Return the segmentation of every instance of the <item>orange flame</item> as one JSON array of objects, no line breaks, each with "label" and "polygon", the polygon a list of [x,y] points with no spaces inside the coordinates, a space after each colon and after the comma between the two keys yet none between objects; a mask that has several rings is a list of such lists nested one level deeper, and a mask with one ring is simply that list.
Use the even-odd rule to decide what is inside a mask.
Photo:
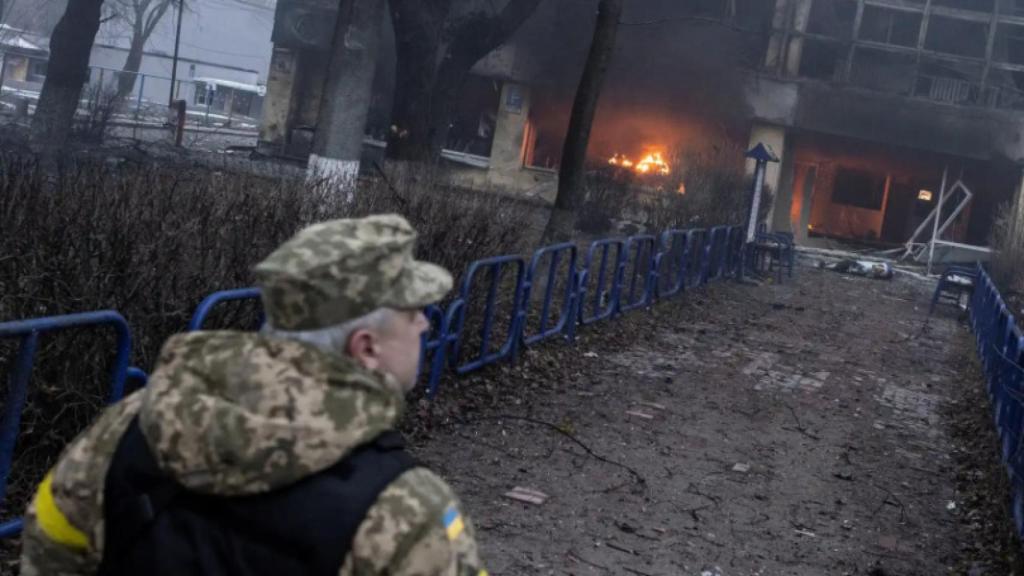
[{"label": "orange flame", "polygon": [[634,162],[625,155],[616,154],[607,161],[611,165],[634,170],[639,174],[653,174],[668,175],[672,172],[669,165],[665,160],[662,152],[658,151],[654,151],[646,154],[639,162]]}]

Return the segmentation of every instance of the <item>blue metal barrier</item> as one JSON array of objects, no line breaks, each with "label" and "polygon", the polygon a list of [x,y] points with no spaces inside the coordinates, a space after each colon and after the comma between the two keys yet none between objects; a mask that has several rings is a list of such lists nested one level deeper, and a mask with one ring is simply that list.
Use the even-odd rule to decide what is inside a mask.
[{"label": "blue metal barrier", "polygon": [[[530,263],[523,286],[523,307],[525,311],[523,327],[523,342],[527,345],[531,345],[551,337],[563,334],[571,341],[575,333],[576,304],[578,299],[577,247],[570,242],[542,248],[535,253]],[[529,316],[533,292],[539,281],[543,287],[538,332],[530,333]],[[562,279],[564,283],[557,321],[549,327],[555,287],[559,280],[560,265],[564,257],[568,271]],[[544,274],[539,276],[541,265],[547,263]]]},{"label": "blue metal barrier", "polygon": [[[592,242],[582,263],[576,245],[562,244],[539,249],[528,264],[519,256],[504,256],[476,261],[469,266],[456,299],[444,309],[432,305],[425,310],[431,327],[421,340],[422,351],[418,374],[427,376],[427,398],[434,398],[446,369],[461,375],[502,360],[515,359],[520,345],[530,345],[561,335],[572,342],[577,326],[594,323],[681,293],[709,281],[742,274],[746,243],[742,227],[717,227],[710,230],[668,230],[660,236],[637,236],[627,239],[606,239]],[[5,492],[22,408],[27,399],[27,385],[40,333],[93,324],[111,324],[118,330],[118,348],[111,388],[111,402],[122,397],[127,385],[132,391],[146,385],[146,372],[126,366],[132,340],[126,322],[114,311],[0,324],[0,338],[22,338],[0,427],[0,503]],[[199,304],[188,325],[188,330],[203,330],[213,310],[227,302],[250,300],[259,302],[260,292],[256,287],[214,292]],[[478,335],[480,348],[473,350],[471,358],[464,358],[468,307],[483,294],[483,311]],[[971,298],[976,308],[991,307],[997,298],[986,275]],[[499,300],[499,284],[509,273],[515,276],[511,300]],[[979,349],[992,327],[978,318],[971,318],[978,335]],[[21,525],[20,520],[0,524],[0,538],[19,532]],[[1016,402],[1007,408],[1004,422],[1019,422],[1022,414]],[[1007,374],[1004,380],[1007,388],[1019,389],[1020,375]],[[527,326],[527,313],[536,311],[540,307],[536,331]],[[499,304],[511,307],[509,318],[496,318]],[[504,334],[494,334],[499,322],[508,324]],[[503,338],[494,348],[493,340]]]},{"label": "blue metal barrier", "polygon": [[[109,326],[115,329],[117,339],[115,360],[111,373],[111,383],[108,401],[112,403],[118,401],[123,395],[128,374],[132,339],[130,329],[126,321],[119,313],[112,311],[99,311],[10,322],[0,323],[0,339],[20,338],[20,345],[13,367],[13,372],[9,375],[8,394],[4,400],[3,419],[0,423],[0,504],[4,500],[14,455],[21,417],[28,395],[28,387],[41,334],[93,326]],[[21,532],[22,522],[19,518],[0,523],[0,539],[16,535]],[[137,376],[142,370],[135,369],[132,373]]]},{"label": "blue metal barrier", "polygon": [[728,248],[729,250],[728,240],[729,228],[724,226],[715,227],[710,230],[710,240],[707,255],[708,260],[707,273],[708,281],[716,281],[725,277],[727,273],[727,266],[729,255]]},{"label": "blue metal barrier", "polygon": [[[489,364],[505,359],[514,358],[517,353],[523,320],[523,313],[521,305],[525,275],[525,263],[520,256],[501,256],[473,262],[466,273],[458,299],[460,312],[456,322],[448,337],[452,339],[451,358],[457,373],[463,374],[477,370]],[[478,276],[485,270],[488,278],[482,321],[479,334],[480,340],[479,353],[470,360],[462,361],[462,349],[466,318],[466,306],[470,304]],[[512,298],[512,307],[504,340],[496,350],[491,350],[499,284],[506,271],[511,268],[515,276],[515,286]]]},{"label": "blue metal barrier", "polygon": [[[579,297],[580,307],[580,323],[585,325],[609,318],[618,312],[619,291],[621,286],[622,269],[625,252],[625,241],[618,239],[605,239],[593,242],[589,247],[586,261],[580,275],[580,293]],[[614,251],[614,256],[609,254]]]},{"label": "blue metal barrier", "polygon": [[655,266],[658,276],[655,297],[661,299],[672,297],[684,291],[686,287],[686,275],[691,239],[691,232],[684,230],[668,230],[661,235],[661,248],[656,260]]},{"label": "blue metal barrier", "polygon": [[[219,291],[209,295],[199,304],[190,321],[188,327],[188,331],[195,331],[203,329],[207,319],[213,309],[224,303],[233,301],[252,300],[259,302],[260,298],[260,290],[257,288],[242,288],[229,290]],[[259,324],[263,324],[263,316],[261,311]]]},{"label": "blue metal barrier", "polygon": [[693,229],[688,232],[690,237],[689,240],[688,259],[686,264],[687,270],[687,288],[696,288],[702,286],[706,283],[706,264],[707,246],[709,238],[708,230],[704,229]]},{"label": "blue metal barrier", "polygon": [[1019,538],[1024,539],[1024,441],[1024,367],[1024,335],[988,273],[979,264],[973,290],[969,300],[970,324],[974,332],[977,350],[984,374],[994,423],[1000,439],[1001,456],[1010,480],[1012,496],[1011,510]]},{"label": "blue metal barrier", "polygon": [[626,249],[626,260],[621,264],[622,268],[619,308],[620,313],[648,306],[652,303],[657,282],[657,268],[656,263],[657,241],[654,236],[645,235],[631,237],[627,240]]},{"label": "blue metal barrier", "polygon": [[746,247],[746,240],[744,227],[739,226],[730,227],[729,238],[729,272],[730,276],[738,279],[742,279],[744,274]]}]

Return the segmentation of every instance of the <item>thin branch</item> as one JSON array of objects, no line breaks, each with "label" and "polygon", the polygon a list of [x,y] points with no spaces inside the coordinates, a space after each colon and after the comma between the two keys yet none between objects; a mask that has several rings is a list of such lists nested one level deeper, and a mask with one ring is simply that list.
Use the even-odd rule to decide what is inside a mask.
[{"label": "thin branch", "polygon": [[530,417],[510,415],[497,415],[493,416],[478,417],[476,420],[517,420],[544,426],[564,436],[579,446],[589,455],[596,460],[615,466],[619,467],[631,473],[639,485],[647,486],[646,478],[633,468],[625,464],[609,459],[594,452],[588,445],[584,443],[575,436],[555,424]]}]

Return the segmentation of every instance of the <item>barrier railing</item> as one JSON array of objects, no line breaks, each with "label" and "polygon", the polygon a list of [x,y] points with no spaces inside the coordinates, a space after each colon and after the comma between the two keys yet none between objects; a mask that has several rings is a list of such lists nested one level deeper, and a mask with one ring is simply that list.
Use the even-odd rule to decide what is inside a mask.
[{"label": "barrier railing", "polygon": [[994,423],[1000,440],[1001,456],[1010,479],[1012,496],[1012,513],[1019,538],[1024,539],[1024,452],[1024,444],[1021,440],[1024,433],[1024,394],[1022,387],[1024,380],[1024,338],[1021,330],[988,273],[979,266],[978,276],[970,302],[970,323],[974,332],[977,350],[984,374]]},{"label": "barrier railing", "polygon": [[655,266],[658,276],[655,298],[660,299],[672,297],[685,290],[686,286],[687,261],[689,256],[691,234],[687,231],[675,230],[669,230],[662,234],[659,254],[656,258]]},{"label": "barrier railing", "polygon": [[[523,304],[525,311],[523,331],[523,344],[531,345],[555,336],[564,335],[570,342],[574,336],[575,321],[571,322],[575,317],[578,294],[577,247],[569,242],[539,249],[534,255],[528,268],[523,291]],[[538,289],[544,290],[541,298],[537,333],[530,332],[530,315],[534,293]],[[553,304],[557,305],[558,316],[553,325],[549,325],[551,321],[551,309]],[[563,283],[560,303],[555,301],[559,280]],[[563,259],[566,261],[567,271],[563,277],[559,276]]]},{"label": "barrier railing", "polygon": [[[460,311],[451,334],[454,346],[451,355],[451,360],[457,373],[462,374],[472,372],[492,363],[516,356],[523,319],[523,312],[520,303],[522,299],[525,275],[525,264],[522,258],[517,256],[501,256],[473,262],[470,266],[463,282],[459,297],[455,304]],[[479,334],[478,354],[463,363],[462,355],[468,307],[474,303],[473,290],[482,271],[488,276],[487,289]],[[512,297],[512,306],[508,317],[503,319],[507,325],[504,338],[496,350],[491,350],[491,342],[494,334],[498,303],[497,301],[498,291],[503,275],[511,269],[514,276],[514,291]]]},{"label": "barrier railing", "polygon": [[[97,326],[111,326],[115,331],[117,339],[108,400],[111,404],[122,398],[128,377],[139,378],[143,376],[142,370],[129,368],[132,340],[130,328],[125,320],[119,313],[112,311],[92,312],[0,323],[0,339],[16,338],[20,340],[12,371],[9,375],[7,396],[4,400],[3,419],[0,423],[0,505],[6,496],[7,483],[12,467],[21,418],[28,396],[29,386],[41,335],[48,333]],[[0,540],[20,533],[23,520],[17,518],[0,522]]]},{"label": "barrier railing", "polygon": [[655,261],[657,257],[657,241],[654,236],[645,235],[631,237],[627,240],[626,249],[627,259],[623,262],[622,285],[620,295],[619,312],[625,312],[650,305],[653,300],[654,288],[657,282]]},{"label": "barrier railing", "polygon": [[[425,373],[427,397],[435,398],[446,370],[461,375],[500,361],[514,360],[520,347],[559,337],[572,343],[578,325],[592,324],[682,293],[691,288],[742,273],[745,245],[740,227],[719,227],[708,230],[669,230],[659,236],[635,236],[628,239],[602,239],[591,243],[583,260],[574,244],[560,244],[539,249],[528,262],[519,256],[502,256],[476,261],[469,266],[456,298],[445,307],[431,306],[425,312],[432,328],[423,336],[420,372]],[[43,333],[93,325],[111,325],[117,330],[118,340],[109,399],[116,402],[129,389],[144,385],[147,377],[144,371],[128,366],[131,349],[131,332],[123,317],[113,310],[0,324],[0,338],[20,338],[22,343],[14,362],[0,426],[0,504],[5,493],[39,336]],[[189,322],[188,331],[207,328],[212,313],[226,303],[259,300],[259,290],[253,287],[215,292],[202,300]],[[20,519],[0,524],[0,539],[21,532]],[[1020,422],[1020,406],[1015,405],[1005,418]],[[504,281],[511,282],[511,293],[500,291]],[[979,335],[985,328],[977,321]],[[535,317],[536,326],[527,322]]]},{"label": "barrier railing", "polygon": [[[225,290],[216,292],[206,297],[197,308],[190,321],[188,327],[188,331],[194,331],[203,329],[212,311],[219,306],[225,303],[230,302],[251,300],[259,302],[260,293],[258,288],[244,288],[242,289]],[[262,325],[263,321],[262,312],[258,323]]]},{"label": "barrier railing", "polygon": [[588,249],[587,257],[579,278],[581,311],[580,322],[585,325],[609,318],[616,314],[622,273],[623,260],[625,256],[626,245],[623,239],[606,239],[593,242]]}]

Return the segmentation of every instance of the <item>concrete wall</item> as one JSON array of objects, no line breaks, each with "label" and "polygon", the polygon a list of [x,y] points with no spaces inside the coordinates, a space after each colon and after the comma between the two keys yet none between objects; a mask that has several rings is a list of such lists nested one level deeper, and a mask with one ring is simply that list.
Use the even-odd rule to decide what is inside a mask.
[{"label": "concrete wall", "polygon": [[749,80],[746,91],[754,118],[761,122],[792,128],[979,159],[1005,158],[1017,162],[1024,162],[1024,115],[998,110],[954,106],[811,81],[785,81],[757,75]]}]

